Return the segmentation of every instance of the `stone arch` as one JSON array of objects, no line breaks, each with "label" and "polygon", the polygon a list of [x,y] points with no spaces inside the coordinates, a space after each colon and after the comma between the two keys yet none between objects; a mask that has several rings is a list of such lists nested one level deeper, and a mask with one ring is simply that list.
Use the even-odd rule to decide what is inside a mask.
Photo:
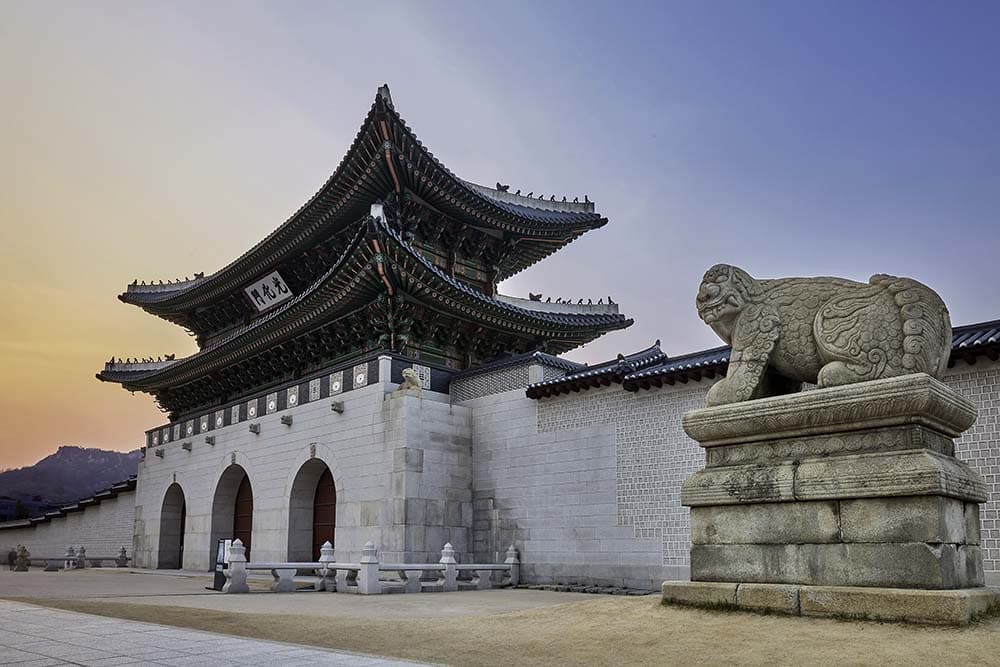
[{"label": "stone arch", "polygon": [[[231,463],[222,472],[217,483],[212,504],[210,543],[210,569],[214,568],[217,543],[219,539],[238,538],[243,539],[249,555],[252,545],[252,509],[253,487],[246,469],[240,463]],[[249,509],[246,504],[248,494],[250,504]]]},{"label": "stone arch", "polygon": [[289,495],[288,546],[288,560],[295,562],[314,561],[319,558],[319,546],[326,541],[335,542],[336,508],[337,494],[332,469],[320,458],[310,458],[299,467],[292,483]]},{"label": "stone arch", "polygon": [[160,513],[157,567],[161,569],[180,569],[183,565],[184,538],[186,527],[186,499],[182,488],[178,483],[172,482],[164,494]]},{"label": "stone arch", "polygon": [[326,465],[332,473],[339,502],[342,498],[344,491],[343,481],[344,477],[331,447],[321,443],[314,442],[301,449],[296,457],[288,460],[289,466],[285,486],[285,497],[291,496],[293,486],[300,470],[310,460],[317,459]]}]

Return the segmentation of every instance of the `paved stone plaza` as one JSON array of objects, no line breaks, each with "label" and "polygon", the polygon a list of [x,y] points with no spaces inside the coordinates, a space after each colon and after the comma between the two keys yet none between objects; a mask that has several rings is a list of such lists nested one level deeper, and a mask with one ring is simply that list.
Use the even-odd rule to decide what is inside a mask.
[{"label": "paved stone plaza", "polygon": [[[115,570],[49,573],[35,569],[27,573],[0,572],[0,596],[23,598],[0,603],[0,665],[24,658],[27,665],[92,664],[229,664],[213,655],[206,661],[191,652],[226,647],[226,660],[260,664],[390,664],[362,656],[382,656],[425,663],[483,667],[691,664],[815,665],[819,654],[830,664],[985,664],[1000,651],[1000,618],[990,618],[960,629],[767,615],[721,613],[660,604],[659,596],[588,595],[516,589],[418,595],[363,596],[315,593],[225,595],[204,590],[209,578],[202,574]],[[45,648],[42,659],[8,652]],[[153,656],[164,649],[184,653],[173,658]],[[297,653],[304,647],[316,647],[316,652]],[[114,635],[96,635],[102,628]],[[321,663],[310,661],[318,653]]]},{"label": "paved stone plaza", "polygon": [[412,666],[420,663],[384,659],[343,652],[336,652],[294,645],[248,639],[56,610],[0,599],[0,664],[24,667],[46,667],[64,665],[98,666],[139,665],[261,665],[265,664],[298,665],[333,665],[375,667]]},{"label": "paved stone plaza", "polygon": [[343,616],[354,618],[444,618],[478,616],[522,611],[572,602],[588,601],[601,596],[547,591],[503,589],[412,595],[391,595],[369,596],[316,592],[303,592],[291,594],[275,594],[268,592],[271,576],[251,577],[251,593],[246,595],[227,595],[205,588],[211,585],[212,577],[196,572],[100,569],[55,573],[34,569],[26,573],[0,572],[0,595],[28,599],[66,599],[154,606],[166,605],[196,609],[243,613],[260,613],[272,615],[315,615],[327,617]]}]

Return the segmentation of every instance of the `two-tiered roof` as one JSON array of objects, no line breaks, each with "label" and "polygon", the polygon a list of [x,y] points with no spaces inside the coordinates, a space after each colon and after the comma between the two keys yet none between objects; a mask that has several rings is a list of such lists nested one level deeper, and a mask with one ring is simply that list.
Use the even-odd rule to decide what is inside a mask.
[{"label": "two-tiered roof", "polygon": [[384,350],[453,369],[465,369],[503,353],[519,353],[537,349],[559,354],[631,323],[613,304],[553,303],[497,295],[497,284],[608,221],[594,211],[594,203],[534,199],[462,181],[420,143],[393,107],[387,86],[382,87],[346,156],[323,187],[299,211],[257,245],[218,272],[177,283],[146,285],[135,282],[118,298],[186,328],[196,337],[200,350],[187,358],[133,363],[111,360],[97,378],[153,394],[174,417],[230,400],[253,389],[277,383],[374,350]]}]

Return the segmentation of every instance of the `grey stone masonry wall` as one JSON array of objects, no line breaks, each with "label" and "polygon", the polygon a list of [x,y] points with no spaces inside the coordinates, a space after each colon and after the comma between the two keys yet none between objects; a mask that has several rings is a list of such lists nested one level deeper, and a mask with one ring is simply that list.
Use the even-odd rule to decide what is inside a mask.
[{"label": "grey stone masonry wall", "polygon": [[[686,576],[683,557],[666,558],[664,543],[686,538],[686,515],[672,496],[679,496],[680,481],[698,466],[699,448],[691,441],[678,448],[666,447],[667,440],[680,438],[679,411],[670,405],[699,400],[691,395],[704,393],[708,388],[695,386],[692,391],[665,392],[639,397],[615,386],[564,397],[532,401],[516,390],[464,403],[473,408],[474,558],[493,559],[512,541],[522,550],[523,574],[527,581],[657,588],[664,579]],[[671,425],[650,417],[651,411],[677,415]],[[673,533],[664,529],[670,519],[679,525]]]},{"label": "grey stone masonry wall", "polygon": [[981,542],[987,585],[1000,585],[1000,363],[981,359],[972,366],[961,360],[943,377],[946,383],[974,403],[977,407],[978,415],[976,423],[955,442],[956,457],[968,463],[979,472],[987,483],[989,500],[980,506]]},{"label": "grey stone masonry wall", "polygon": [[[253,494],[252,560],[278,562],[288,558],[292,487],[299,470],[314,457],[330,467],[336,490],[336,558],[346,560],[359,558],[365,541],[371,540],[396,557],[403,555],[403,528],[392,519],[391,474],[395,447],[402,441],[403,429],[394,420],[385,397],[388,388],[379,383],[273,414],[261,414],[251,422],[240,422],[211,432],[215,444],[209,444],[202,435],[191,438],[191,451],[183,450],[181,441],[162,446],[163,458],[148,453],[140,464],[136,500],[136,564],[140,567],[159,567],[161,516],[168,488],[176,482],[184,493],[186,509],[183,568],[207,571],[214,560],[212,526],[216,492],[224,472],[234,464],[246,470]],[[343,401],[343,413],[331,409],[332,400]],[[285,416],[293,417],[291,426],[280,423]],[[259,433],[250,432],[251,423],[259,427]],[[220,510],[232,516],[232,508]]]},{"label": "grey stone masonry wall", "polygon": [[471,414],[470,408],[450,405],[448,395],[425,392],[400,392],[389,396],[391,422],[401,426],[404,431],[393,449],[392,488],[395,521],[403,528],[402,562],[433,562],[439,560],[441,549],[447,541],[451,543],[460,562],[471,562],[472,492]]},{"label": "grey stone masonry wall", "polygon": [[128,491],[85,508],[34,526],[0,530],[0,553],[7,554],[9,550],[19,544],[24,544],[35,558],[59,557],[65,554],[67,545],[84,546],[91,557],[116,556],[123,545],[131,557],[133,550],[133,532],[135,512],[135,492]]},{"label": "grey stone masonry wall", "polygon": [[[136,562],[139,567],[170,566],[159,561],[176,552],[169,527],[180,503],[168,500],[168,488],[177,483],[185,499],[184,569],[208,570],[214,556],[214,539],[230,536],[232,517],[240,466],[249,478],[253,496],[251,561],[281,562],[302,551],[300,535],[312,529],[311,508],[316,483],[303,481],[316,471],[316,459],[331,470],[336,490],[335,558],[342,561],[358,561],[365,541],[376,543],[383,562],[436,562],[444,543],[451,540],[460,559],[469,559],[472,492],[470,437],[471,415],[470,409],[451,405],[449,395],[427,391],[398,391],[395,383],[379,382],[275,412],[160,446],[162,458],[149,451],[140,465],[136,498]],[[380,377],[388,377],[389,357],[383,357]],[[228,473],[236,472],[237,481],[225,487]]]},{"label": "grey stone masonry wall", "polygon": [[667,389],[636,393],[626,392],[617,386],[539,401],[538,425],[540,432],[564,431],[601,422],[613,426],[615,435],[616,499],[619,525],[633,527],[636,537],[660,540],[662,547],[662,565],[686,568],[688,561],[689,512],[679,502],[680,484],[703,464],[704,455],[700,447],[683,432],[681,419],[684,412],[702,406],[711,383],[703,382]]},{"label": "grey stone masonry wall", "polygon": [[[703,406],[711,381],[702,381],[631,393],[617,385],[532,401],[520,389],[463,402],[472,409],[474,504],[473,552],[476,559],[494,558],[512,541],[521,549],[527,581],[546,582],[593,582],[656,588],[661,580],[688,577],[690,538],[689,512],[680,503],[680,484],[704,464],[704,451],[681,429],[681,417],[685,411]],[[956,455],[977,469],[989,485],[990,500],[981,507],[982,541],[987,583],[1000,584],[1000,364],[982,359],[972,366],[960,361],[943,380],[978,406],[978,421],[956,443]]]}]

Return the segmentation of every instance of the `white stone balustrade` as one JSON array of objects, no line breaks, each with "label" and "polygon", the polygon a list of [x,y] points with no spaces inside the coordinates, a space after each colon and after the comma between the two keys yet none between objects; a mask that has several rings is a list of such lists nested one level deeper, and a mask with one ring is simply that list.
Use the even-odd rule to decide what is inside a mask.
[{"label": "white stone balustrade", "polygon": [[233,541],[228,550],[228,556],[229,566],[225,573],[227,581],[223,586],[222,592],[227,593],[249,593],[249,588],[247,582],[247,563],[245,555],[245,548],[240,538]]},{"label": "white stone balustrade", "polygon": [[113,556],[94,556],[88,555],[84,546],[75,547],[69,544],[66,549],[65,554],[61,556],[37,556],[30,559],[32,564],[37,565],[43,562],[43,570],[49,572],[82,569],[88,567],[102,567],[104,563],[109,561],[114,562],[116,567],[122,568],[127,567],[131,559],[128,555],[125,546],[121,547],[118,554]]},{"label": "white stone balustrade", "polygon": [[71,570],[76,568],[77,557],[75,548],[71,545],[66,547],[66,552],[64,560],[64,570]]},{"label": "white stone balustrade", "polygon": [[[446,592],[471,589],[484,590],[498,586],[516,586],[519,582],[519,556],[513,544],[508,548],[504,564],[459,564],[451,543],[444,545],[438,564],[407,564],[379,563],[376,546],[370,541],[366,543],[359,563],[338,563],[334,561],[333,547],[328,541],[322,546],[320,559],[316,562],[254,563],[246,561],[244,545],[237,538],[229,549],[229,568],[224,572],[228,582],[222,587],[225,593],[248,593],[247,575],[252,571],[269,571],[273,578],[271,592],[292,592],[297,590],[294,578],[299,571],[313,571],[317,577],[312,590],[368,595],[392,592]],[[382,579],[381,573],[395,573],[399,579]],[[500,573],[498,582],[493,581],[495,573]],[[469,577],[463,580],[463,573],[468,573]]]}]

